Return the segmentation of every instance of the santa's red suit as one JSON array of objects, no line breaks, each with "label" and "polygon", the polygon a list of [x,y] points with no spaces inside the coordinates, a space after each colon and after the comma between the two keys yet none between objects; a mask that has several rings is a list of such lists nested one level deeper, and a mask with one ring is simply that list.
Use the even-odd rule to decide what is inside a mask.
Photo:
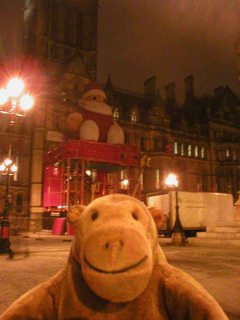
[{"label": "santa's red suit", "polygon": [[84,93],[82,98],[79,102],[80,107],[78,112],[70,114],[67,120],[67,125],[69,133],[67,138],[72,138],[76,139],[80,137],[81,140],[87,140],[103,142],[107,142],[116,144],[120,144],[124,143],[124,134],[122,128],[114,121],[112,113],[111,107],[106,104],[106,96],[103,90],[98,83],[91,83],[85,86]]}]

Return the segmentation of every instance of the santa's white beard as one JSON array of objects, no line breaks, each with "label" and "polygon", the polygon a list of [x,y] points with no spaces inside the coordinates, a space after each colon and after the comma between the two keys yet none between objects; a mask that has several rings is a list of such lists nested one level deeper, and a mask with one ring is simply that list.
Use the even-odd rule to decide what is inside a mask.
[{"label": "santa's white beard", "polygon": [[106,104],[107,103],[96,101],[84,101],[82,105],[82,107],[86,110],[94,112],[100,114],[108,115],[112,115],[112,111],[111,107]]}]

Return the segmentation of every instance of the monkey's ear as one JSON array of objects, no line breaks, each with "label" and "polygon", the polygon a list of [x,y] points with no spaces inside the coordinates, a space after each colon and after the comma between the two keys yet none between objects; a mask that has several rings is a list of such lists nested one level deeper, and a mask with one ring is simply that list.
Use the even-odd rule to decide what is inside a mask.
[{"label": "monkey's ear", "polygon": [[69,208],[67,215],[68,222],[70,223],[71,227],[72,225],[75,229],[82,213],[86,207],[87,206],[81,205],[75,205]]},{"label": "monkey's ear", "polygon": [[155,222],[157,229],[158,230],[160,230],[163,225],[166,221],[166,218],[161,210],[156,207],[148,207],[148,209],[150,212]]}]

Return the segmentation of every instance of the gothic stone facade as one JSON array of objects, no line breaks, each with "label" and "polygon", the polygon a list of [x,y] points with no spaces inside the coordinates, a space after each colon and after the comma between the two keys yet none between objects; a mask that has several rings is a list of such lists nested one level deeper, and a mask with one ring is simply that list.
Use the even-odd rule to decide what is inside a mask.
[{"label": "gothic stone facade", "polygon": [[183,191],[200,192],[211,192],[232,193],[236,200],[240,184],[240,173],[239,169],[240,153],[239,143],[240,139],[240,108],[240,102],[238,97],[228,86],[216,88],[213,94],[207,94],[200,97],[195,97],[194,90],[193,75],[185,78],[185,101],[183,105],[177,103],[175,96],[175,82],[165,86],[165,100],[160,95],[156,88],[156,78],[154,76],[144,82],[145,94],[137,96],[127,92],[114,90],[110,76],[105,87],[109,103],[112,107],[116,119],[124,129],[127,142],[137,145],[142,152],[151,158],[151,166],[145,170],[142,181],[142,195],[149,193],[166,193],[165,179],[170,172],[177,173],[179,180],[179,189]]}]

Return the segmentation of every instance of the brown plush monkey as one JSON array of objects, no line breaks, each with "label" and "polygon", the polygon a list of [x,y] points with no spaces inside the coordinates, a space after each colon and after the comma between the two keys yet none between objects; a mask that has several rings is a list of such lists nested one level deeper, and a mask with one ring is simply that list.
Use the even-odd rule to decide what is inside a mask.
[{"label": "brown plush monkey", "polygon": [[211,295],[199,284],[192,277],[168,264],[158,243],[156,226],[149,210],[136,198],[124,195],[115,194],[99,198],[90,203],[87,207],[79,206],[69,211],[69,220],[77,227],[67,266],[55,276],[27,293],[19,299],[2,314],[0,320],[23,319],[45,320],[49,319],[114,320],[154,320],[167,319],[222,320],[227,318],[221,308]]}]

